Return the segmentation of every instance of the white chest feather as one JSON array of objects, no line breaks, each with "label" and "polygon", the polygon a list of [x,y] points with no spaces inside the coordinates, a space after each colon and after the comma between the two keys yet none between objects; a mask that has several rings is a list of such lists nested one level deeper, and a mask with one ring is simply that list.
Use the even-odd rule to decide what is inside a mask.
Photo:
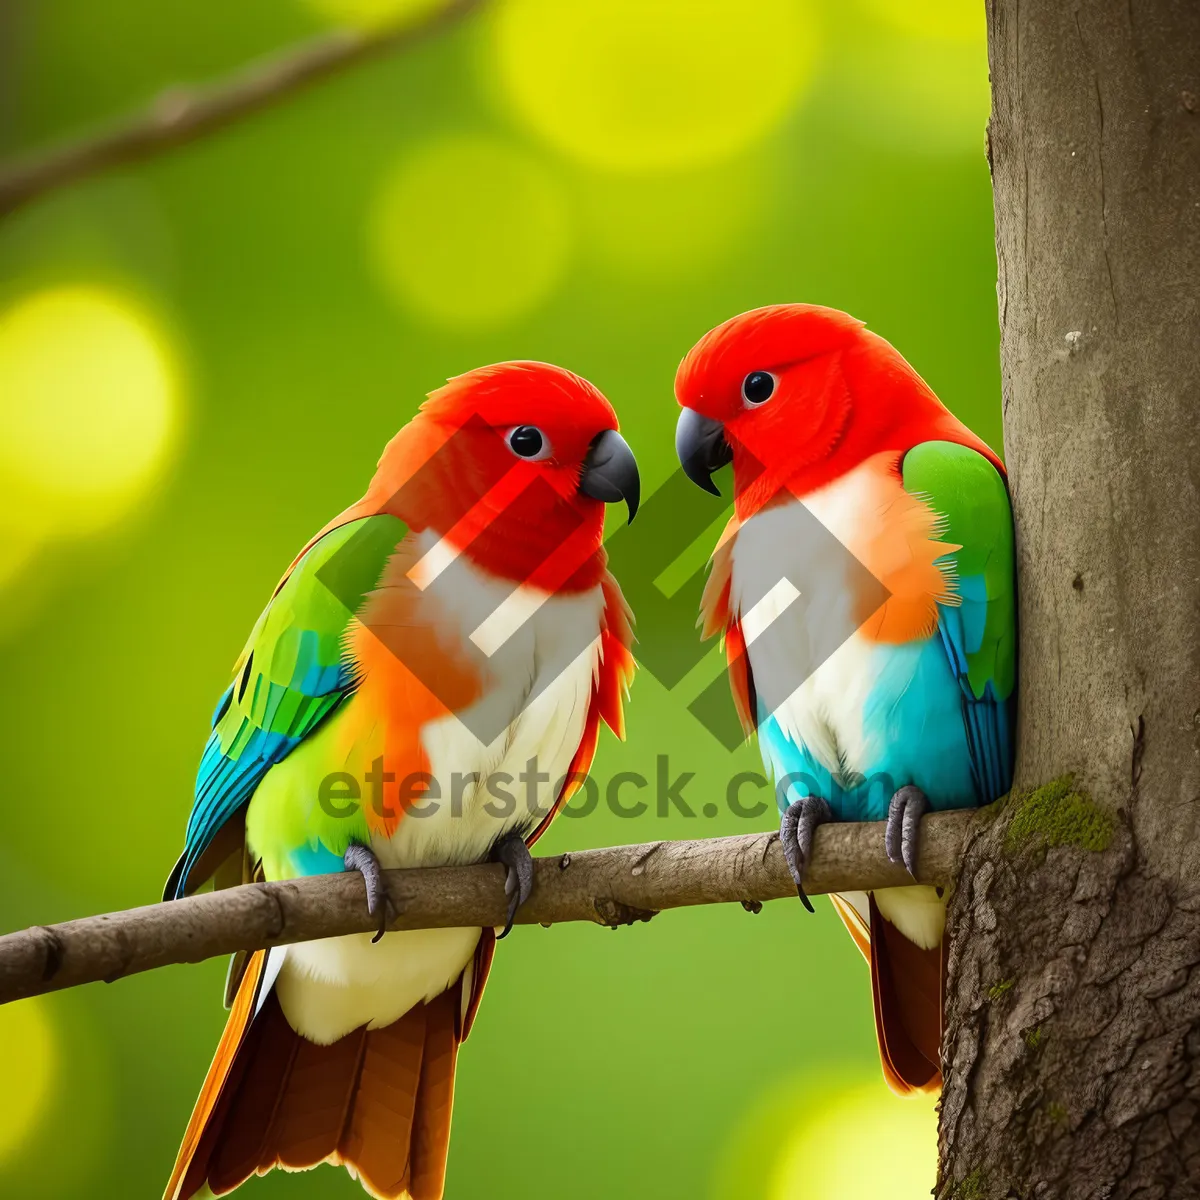
[{"label": "white chest feather", "polygon": [[468,566],[471,585],[446,597],[450,619],[464,643],[470,640],[487,654],[491,675],[485,693],[471,708],[428,724],[421,735],[440,797],[436,804],[422,806],[432,815],[404,818],[390,841],[374,847],[384,865],[436,865],[478,861],[509,829],[530,833],[550,810],[582,737],[597,668],[604,599],[600,588],[576,595],[551,595],[525,584],[515,590]]}]

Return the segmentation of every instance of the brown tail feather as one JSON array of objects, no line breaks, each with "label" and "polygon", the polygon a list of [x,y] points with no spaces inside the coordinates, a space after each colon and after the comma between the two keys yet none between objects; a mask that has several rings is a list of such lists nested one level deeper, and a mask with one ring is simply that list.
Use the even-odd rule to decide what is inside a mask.
[{"label": "brown tail feather", "polygon": [[411,1145],[411,1174],[409,1189],[412,1200],[439,1200],[443,1193],[448,1151],[458,1039],[455,1026],[455,1012],[447,1006],[429,1010]]},{"label": "brown tail feather", "polygon": [[211,1146],[207,1163],[199,1164],[212,1191],[219,1195],[232,1190],[245,1180],[269,1154],[268,1138],[298,1047],[298,1040],[284,1019],[273,994],[267,1000],[244,1040],[238,1057],[245,1060],[240,1079],[229,1083],[222,1097],[222,1104],[211,1125]]},{"label": "brown tail feather", "polygon": [[253,1174],[264,1174],[273,1168],[304,1169],[326,1162],[345,1165],[377,1200],[392,1200],[410,1193],[414,1200],[440,1200],[448,1145],[454,1068],[459,1038],[460,987],[455,986],[382,1030],[359,1029],[327,1047],[308,1042],[291,1030],[273,993],[250,1021],[263,964],[256,955],[238,991],[222,1042],[188,1129],[164,1200],[188,1200],[206,1183],[217,1196],[232,1190]]},{"label": "brown tail feather", "polygon": [[877,1036],[885,1078],[893,1090],[901,1094],[936,1091],[941,1088],[940,1060],[943,986],[945,970],[944,945],[926,951],[911,941],[880,913],[873,895],[870,899],[870,961]]},{"label": "brown tail feather", "polygon": [[[412,1132],[425,1040],[428,1006],[418,1006],[392,1025],[368,1035],[355,1103],[340,1141],[339,1158],[356,1173],[365,1188],[374,1196],[390,1197],[404,1194],[408,1180]],[[441,995],[432,1003],[444,1008],[447,996]]]}]

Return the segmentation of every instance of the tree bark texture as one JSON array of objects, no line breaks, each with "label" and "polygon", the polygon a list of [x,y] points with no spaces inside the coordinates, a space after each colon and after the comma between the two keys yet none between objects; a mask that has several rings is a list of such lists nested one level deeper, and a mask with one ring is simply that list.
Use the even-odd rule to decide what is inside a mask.
[{"label": "tree bark texture", "polygon": [[1016,518],[1020,615],[1019,790],[1072,773],[1079,791],[1058,807],[1015,804],[969,838],[950,912],[952,951],[947,999],[938,1196],[946,1200],[1200,1197],[1200,383],[1200,2],[1189,0],[987,0],[993,103],[988,142],[995,196],[1006,449]]}]

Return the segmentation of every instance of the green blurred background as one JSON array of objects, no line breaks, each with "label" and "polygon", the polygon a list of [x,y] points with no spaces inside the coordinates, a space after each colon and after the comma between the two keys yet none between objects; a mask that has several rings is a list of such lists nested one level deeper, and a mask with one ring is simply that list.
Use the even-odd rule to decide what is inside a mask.
[{"label": "green blurred background", "polygon": [[[428,44],[357,69],[189,148],[57,193],[0,222],[0,929],[152,902],[179,848],[209,714],[252,621],[297,547],[363,489],[383,443],[445,377],[498,358],[547,358],[587,375],[613,400],[651,491],[674,469],[672,375],[681,355],[710,325],[751,306],[802,298],[848,309],[898,345],[949,405],[997,447],[1000,437],[991,201],[983,145],[988,100],[983,5],[967,0],[498,0]],[[934,1180],[933,1105],[893,1099],[878,1077],[866,969],[828,906],[778,902],[754,917],[735,907],[678,912],[617,932],[579,926],[521,929],[502,947],[479,1023],[461,1058],[448,1197],[917,1198]],[[223,962],[213,960],[0,1008],[0,1195],[7,1197],[157,1197],[222,1025]],[[419,16],[429,0],[8,0],[0,33],[0,152],[14,154],[143,103],[172,83],[211,77],[265,51],[337,25]],[[719,800],[732,773],[759,765],[753,747],[729,755],[685,710],[718,666],[710,659],[670,694],[644,671],[633,688],[626,745],[604,734],[595,774],[654,769],[655,754],[697,774],[688,797]],[[591,816],[557,823],[540,850],[748,831],[722,804],[717,818]],[[362,1193],[341,1171],[251,1181],[248,1197],[350,1197]]]}]

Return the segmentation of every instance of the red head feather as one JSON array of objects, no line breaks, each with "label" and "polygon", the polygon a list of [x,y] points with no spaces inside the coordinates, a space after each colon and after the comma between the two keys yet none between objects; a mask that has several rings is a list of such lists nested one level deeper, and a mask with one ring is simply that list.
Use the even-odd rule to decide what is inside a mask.
[{"label": "red head feather", "polygon": [[[846,313],[818,305],[792,304],[761,308],[730,319],[704,336],[684,358],[674,385],[678,403],[722,424],[733,452],[739,516],[755,508],[784,486],[799,496],[827,484],[878,453],[893,450],[901,453],[926,440],[948,440],[976,449],[1003,471],[1002,463],[990,449],[942,405],[933,392],[893,346]],[[767,372],[777,381],[769,399],[757,406],[748,405],[742,394],[743,381],[754,372]]]},{"label": "red head feather", "polygon": [[[429,396],[418,413],[386,446],[365,497],[326,528],[369,514],[390,511],[414,529],[432,529],[463,548],[472,560],[494,574],[562,592],[594,587],[603,574],[604,503],[578,490],[590,446],[602,432],[619,428],[615,412],[603,394],[588,381],[563,368],[539,362],[517,361],[483,367],[454,378]],[[514,429],[526,426],[538,429],[544,444],[536,458],[523,458],[514,453],[507,439]]]}]

